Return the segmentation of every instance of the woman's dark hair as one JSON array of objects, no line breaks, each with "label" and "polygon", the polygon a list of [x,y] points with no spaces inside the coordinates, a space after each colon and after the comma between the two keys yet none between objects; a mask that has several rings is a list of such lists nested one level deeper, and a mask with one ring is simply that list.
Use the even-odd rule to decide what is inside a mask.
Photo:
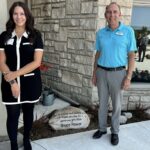
[{"label": "woman's dark hair", "polygon": [[12,33],[15,28],[15,24],[13,19],[13,15],[15,7],[19,6],[20,7],[23,9],[26,17],[26,23],[25,28],[28,34],[29,31],[30,35],[29,33],[29,37],[33,42],[35,38],[36,29],[35,31],[34,26],[34,19],[28,7],[25,3],[18,1],[19,2],[14,2],[12,6],[10,7],[9,14],[9,19],[6,24],[6,31],[7,33],[5,41],[6,41],[10,38]]}]

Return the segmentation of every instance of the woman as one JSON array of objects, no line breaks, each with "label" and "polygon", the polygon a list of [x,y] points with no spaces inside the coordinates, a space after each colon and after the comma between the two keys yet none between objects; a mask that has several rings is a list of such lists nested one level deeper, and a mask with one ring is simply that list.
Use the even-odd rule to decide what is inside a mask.
[{"label": "woman", "polygon": [[24,136],[23,138],[24,150],[32,150],[31,144],[29,139],[30,131],[32,127],[33,119],[33,115],[34,103],[38,102],[41,94],[42,87],[39,67],[41,63],[43,52],[43,44],[40,32],[34,28],[34,19],[31,14],[25,3],[19,2],[15,2],[11,7],[9,11],[9,19],[6,25],[6,31],[0,35],[0,69],[3,75],[2,76],[1,91],[2,89],[2,102],[6,105],[7,113],[7,129],[11,144],[11,150],[18,150],[17,139],[18,120],[20,113],[21,108],[23,113],[24,127]]}]

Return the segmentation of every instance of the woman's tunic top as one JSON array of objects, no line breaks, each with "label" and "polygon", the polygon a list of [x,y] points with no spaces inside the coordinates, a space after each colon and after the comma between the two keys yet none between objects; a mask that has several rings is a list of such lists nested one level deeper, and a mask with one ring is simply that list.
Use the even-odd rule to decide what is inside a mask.
[{"label": "woman's tunic top", "polygon": [[[18,70],[34,60],[34,55],[35,51],[43,51],[43,44],[40,32],[36,32],[36,37],[33,43],[31,41],[29,37],[29,33],[25,32],[23,33],[22,37],[18,39],[16,35],[15,30],[12,34],[11,38],[6,41],[8,42],[4,42],[5,37],[7,32],[3,32],[0,36],[0,50],[5,52],[6,58],[6,63],[10,70],[14,71]],[[2,81],[1,85],[2,95],[2,100],[4,104],[12,104],[29,103],[33,103],[38,101],[41,95],[42,87],[40,71],[39,67],[31,72],[21,76],[17,77],[17,79],[16,80],[20,87],[20,94],[18,98],[17,99],[13,97],[10,84],[4,80],[4,76],[2,74]]]}]

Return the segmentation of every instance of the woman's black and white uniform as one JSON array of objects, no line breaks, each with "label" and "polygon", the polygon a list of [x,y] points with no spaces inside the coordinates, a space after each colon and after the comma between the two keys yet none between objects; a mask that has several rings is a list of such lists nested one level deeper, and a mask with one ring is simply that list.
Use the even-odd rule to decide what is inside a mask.
[{"label": "woman's black and white uniform", "polygon": [[[36,37],[33,43],[31,43],[31,41],[29,37],[29,33],[25,32],[23,34],[21,38],[17,38],[15,31],[12,34],[11,38],[4,42],[5,37],[7,32],[3,32],[0,36],[0,50],[5,52],[6,58],[6,63],[10,70],[13,71],[18,70],[34,60],[34,52],[37,51],[43,51],[43,44],[40,32],[36,32]],[[2,99],[4,104],[14,104],[29,103],[33,103],[38,101],[41,95],[42,87],[40,71],[40,69],[38,68],[27,74],[21,76],[16,79],[20,87],[20,94],[18,98],[16,100],[13,96],[11,91],[11,87],[8,82],[5,81],[3,75],[2,76],[1,91],[2,89]]]}]

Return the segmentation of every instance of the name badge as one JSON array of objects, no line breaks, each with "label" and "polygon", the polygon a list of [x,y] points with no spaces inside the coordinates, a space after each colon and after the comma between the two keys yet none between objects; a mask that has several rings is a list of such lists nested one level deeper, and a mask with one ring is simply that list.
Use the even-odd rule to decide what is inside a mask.
[{"label": "name badge", "polygon": [[123,35],[125,34],[122,32],[117,32],[114,34],[122,36]]},{"label": "name badge", "polygon": [[6,45],[13,45],[14,41],[14,39],[9,39],[6,43]]}]

